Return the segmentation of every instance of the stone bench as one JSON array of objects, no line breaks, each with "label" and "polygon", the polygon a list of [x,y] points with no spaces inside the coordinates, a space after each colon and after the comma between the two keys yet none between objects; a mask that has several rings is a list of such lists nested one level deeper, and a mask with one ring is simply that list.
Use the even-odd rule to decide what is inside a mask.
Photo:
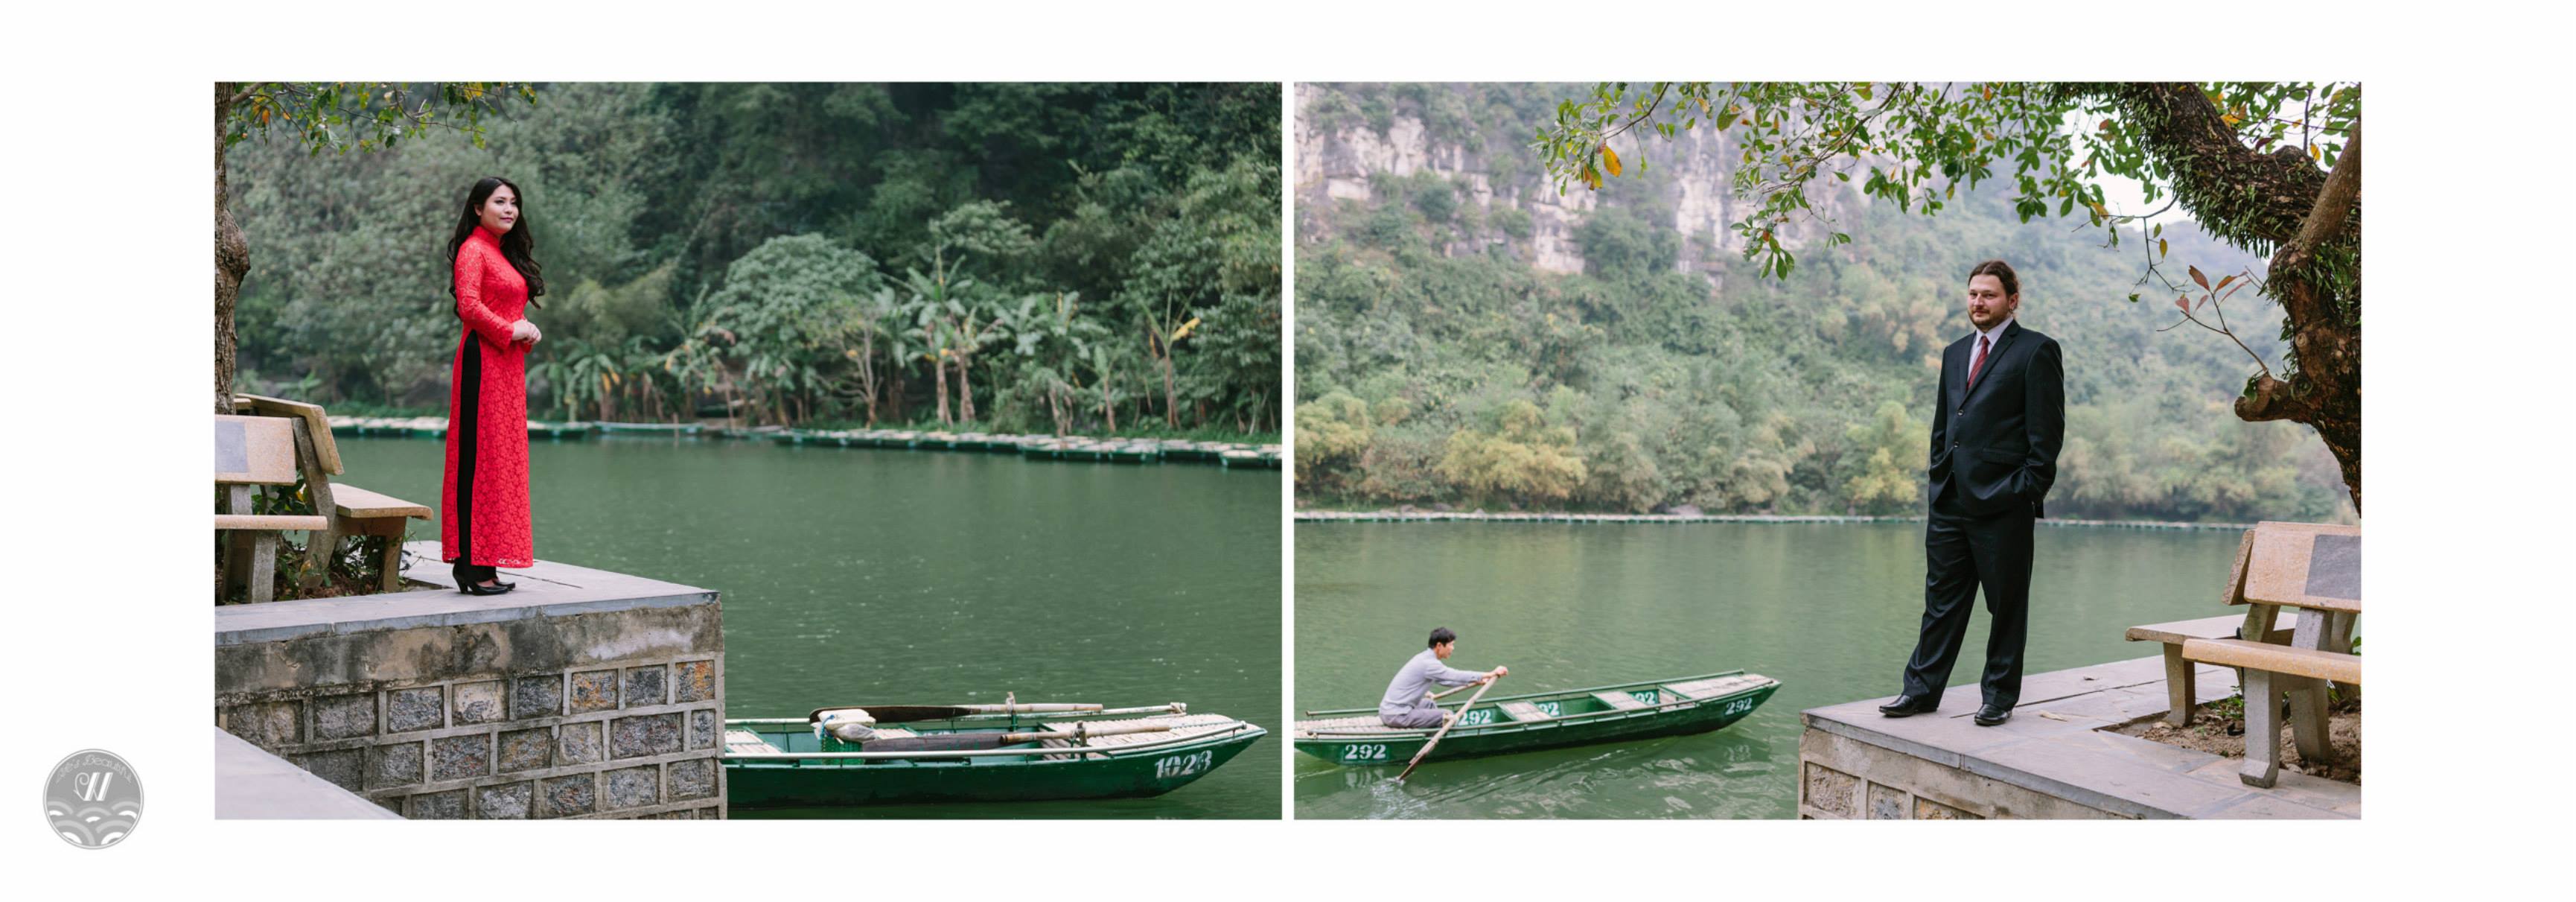
[{"label": "stone bench", "polygon": [[[2281,700],[2287,694],[2294,744],[2303,760],[2322,763],[2334,755],[2327,735],[2328,693],[2335,688],[2358,692],[2360,656],[2348,653],[2361,608],[2361,535],[2358,526],[2265,521],[2245,533],[2228,585],[2226,603],[2248,607],[2238,639],[2194,639],[2184,642],[2184,659],[2242,668],[2247,756],[2239,778],[2247,785],[2269,788],[2277,782]],[[2289,642],[2277,645],[2252,640],[2268,637],[2251,635],[2285,614],[2295,617]]]},{"label": "stone bench", "polygon": [[[2221,615],[2216,617],[2134,626],[2125,631],[2127,641],[2148,641],[2162,644],[2170,709],[2166,721],[2177,727],[2188,725],[2195,706],[2196,692],[2196,668],[2182,656],[2184,642],[2195,639],[2227,639],[2238,638],[2244,622],[2243,616]],[[2293,621],[2288,614],[2276,615],[2275,628],[2262,639],[2285,644],[2288,640]]]},{"label": "stone bench", "polygon": [[[342,536],[384,537],[387,541],[380,559],[382,591],[398,590],[402,541],[410,518],[428,519],[432,514],[427,507],[350,485],[335,485],[332,477],[345,471],[324,407],[307,403],[257,395],[235,395],[233,406],[239,416],[217,416],[218,421],[241,421],[256,435],[265,479],[242,480],[229,508],[233,513],[219,515],[218,530],[264,531],[268,538],[228,551],[228,582],[245,577],[254,584],[250,599],[263,602],[273,598],[275,531],[304,529],[313,533],[307,544],[321,558],[334,553]],[[300,473],[316,514],[280,520],[274,517],[244,518],[252,485],[293,485]],[[321,567],[305,578],[308,589],[328,580]],[[219,458],[218,484],[228,484]],[[219,434],[218,458],[225,453]]]}]

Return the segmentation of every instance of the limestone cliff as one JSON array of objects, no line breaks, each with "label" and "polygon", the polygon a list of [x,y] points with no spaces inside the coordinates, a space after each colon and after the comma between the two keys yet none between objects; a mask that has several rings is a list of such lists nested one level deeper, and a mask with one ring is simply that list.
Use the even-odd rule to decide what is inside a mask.
[{"label": "limestone cliff", "polygon": [[[1714,285],[1732,268],[1751,266],[1742,259],[1743,239],[1729,227],[1753,207],[1735,193],[1730,179],[1743,152],[1732,139],[1705,127],[1669,139],[1623,135],[1610,145],[1625,159],[1650,164],[1594,192],[1578,186],[1557,191],[1526,144],[1555,100],[1588,95],[1587,85],[1434,84],[1397,86],[1303,84],[1298,87],[1298,114],[1294,127],[1297,228],[1301,240],[1318,240],[1338,232],[1347,216],[1376,208],[1386,178],[1416,178],[1425,173],[1447,180],[1462,207],[1477,211],[1449,233],[1440,250],[1450,255],[1489,253],[1494,245],[1542,270],[1577,274],[1587,267],[1575,230],[1605,202],[1662,220],[1686,239],[1675,268],[1705,274]],[[1864,202],[1858,192],[1819,187],[1818,212],[1837,219]],[[1798,248],[1829,230],[1811,221],[1789,223],[1780,234],[1783,243]],[[1527,229],[1507,226],[1503,210],[1527,216]]]}]

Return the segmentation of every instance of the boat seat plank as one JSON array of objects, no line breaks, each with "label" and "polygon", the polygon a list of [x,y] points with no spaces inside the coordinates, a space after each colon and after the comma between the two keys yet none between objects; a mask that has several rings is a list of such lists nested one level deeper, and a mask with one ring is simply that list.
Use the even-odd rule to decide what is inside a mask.
[{"label": "boat seat plank", "polygon": [[1529,701],[1503,702],[1498,707],[1515,721],[1525,723],[1551,720],[1552,716],[1538,709],[1535,703]]},{"label": "boat seat plank", "polygon": [[1727,695],[1765,683],[1765,678],[1750,674],[1740,674],[1669,684],[1661,688],[1694,700],[1708,699]]},{"label": "boat seat plank", "polygon": [[1317,733],[1349,734],[1393,734],[1426,732],[1418,729],[1393,728],[1385,726],[1377,715],[1362,715],[1346,717],[1312,719],[1295,722],[1295,731],[1301,735],[1311,735]]},{"label": "boat seat plank", "polygon": [[736,728],[728,728],[725,733],[725,746],[728,753],[757,753],[776,752],[780,750],[772,746],[753,731]]},{"label": "boat seat plank", "polygon": [[1594,697],[1618,710],[1635,710],[1647,708],[1648,704],[1639,700],[1623,691],[1601,691],[1592,693]]}]

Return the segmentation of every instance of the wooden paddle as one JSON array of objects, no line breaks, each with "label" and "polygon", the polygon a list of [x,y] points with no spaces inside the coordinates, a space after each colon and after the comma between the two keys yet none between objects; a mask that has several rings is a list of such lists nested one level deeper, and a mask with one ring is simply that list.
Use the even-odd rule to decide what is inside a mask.
[{"label": "wooden paddle", "polygon": [[827,711],[859,708],[868,712],[875,722],[888,724],[950,719],[974,715],[1021,714],[1097,713],[1105,706],[1096,703],[1012,703],[1003,705],[980,704],[958,705],[847,705],[816,709],[809,714],[809,723]]},{"label": "wooden paddle", "polygon": [[1491,685],[1501,677],[1497,676],[1482,682],[1476,692],[1471,695],[1469,701],[1462,705],[1455,717],[1450,718],[1412,759],[1406,768],[1395,780],[1399,782],[1403,781],[1411,772],[1429,753],[1451,728],[1464,718]]},{"label": "wooden paddle", "polygon": [[1471,688],[1476,688],[1480,683],[1465,684],[1440,692],[1427,696],[1433,700],[1437,700]]}]

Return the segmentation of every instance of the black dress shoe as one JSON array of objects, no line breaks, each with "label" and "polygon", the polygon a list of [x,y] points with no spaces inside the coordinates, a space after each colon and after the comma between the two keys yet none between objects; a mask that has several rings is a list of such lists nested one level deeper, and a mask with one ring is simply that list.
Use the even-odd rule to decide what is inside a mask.
[{"label": "black dress shoe", "polygon": [[1902,717],[1918,714],[1933,713],[1937,708],[1937,698],[1927,696],[1921,697],[1901,695],[1889,703],[1878,707],[1879,712],[1888,717]]},{"label": "black dress shoe", "polygon": [[476,583],[462,583],[459,587],[460,591],[470,595],[485,596],[504,594],[515,588],[514,584],[493,585],[489,586]]},{"label": "black dress shoe", "polygon": [[2007,721],[2011,715],[2011,708],[1988,704],[1981,707],[1972,719],[1977,726],[1992,726],[1999,725]]}]

